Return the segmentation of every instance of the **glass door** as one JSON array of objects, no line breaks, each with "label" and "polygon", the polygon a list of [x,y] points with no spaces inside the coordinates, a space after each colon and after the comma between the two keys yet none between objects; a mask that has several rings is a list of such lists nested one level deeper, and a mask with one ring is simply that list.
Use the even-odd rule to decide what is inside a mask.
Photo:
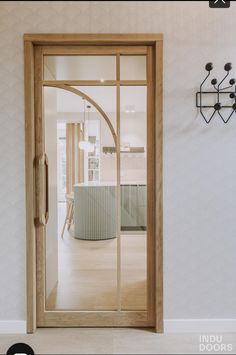
[{"label": "glass door", "polygon": [[38,160],[36,171],[38,216],[37,239],[37,310],[38,326],[154,326],[154,318],[154,223],[153,212],[148,209],[148,200],[153,199],[153,187],[154,145],[152,145],[154,126],[152,114],[152,88],[151,79],[152,53],[149,47],[141,47],[139,54],[133,47],[110,47],[106,48],[97,46],[95,51],[94,47],[78,48],[71,53],[69,48],[60,55],[53,54],[53,49],[39,47],[36,56],[35,64],[37,71],[36,81],[37,115],[36,133],[39,138],[36,145]]}]

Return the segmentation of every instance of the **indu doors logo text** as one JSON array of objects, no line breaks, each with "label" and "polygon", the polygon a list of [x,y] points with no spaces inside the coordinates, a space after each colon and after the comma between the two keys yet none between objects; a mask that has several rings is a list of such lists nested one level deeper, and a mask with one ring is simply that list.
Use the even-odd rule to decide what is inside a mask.
[{"label": "indu doors logo text", "polygon": [[230,352],[228,353],[232,352],[233,348],[232,344],[225,342],[222,335],[201,335],[199,341],[199,351],[202,352],[206,353],[209,352],[214,352],[216,353],[223,352],[225,353]]}]

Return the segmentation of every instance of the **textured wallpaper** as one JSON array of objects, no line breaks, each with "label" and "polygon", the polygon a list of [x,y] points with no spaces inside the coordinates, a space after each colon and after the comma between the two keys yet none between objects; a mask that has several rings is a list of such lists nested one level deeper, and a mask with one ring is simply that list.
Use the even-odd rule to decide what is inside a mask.
[{"label": "textured wallpaper", "polygon": [[231,9],[208,9],[208,1],[190,2],[117,2],[90,1],[78,2],[68,1],[52,2],[0,1],[0,222],[0,319],[26,319],[25,241],[24,134],[23,63],[23,34],[40,32],[89,33],[128,33],[143,32],[164,33],[164,63],[165,67],[164,80],[164,247],[165,292],[164,297],[165,318],[236,318],[236,281],[234,273],[236,269],[236,222],[235,218],[236,202],[236,116],[227,126],[215,119],[208,127],[197,114],[195,106],[195,92],[204,75],[204,64],[209,61],[214,61],[216,68],[215,73],[218,78],[223,74],[222,69],[224,62],[231,61],[236,69],[235,25],[236,3],[232,2]]}]

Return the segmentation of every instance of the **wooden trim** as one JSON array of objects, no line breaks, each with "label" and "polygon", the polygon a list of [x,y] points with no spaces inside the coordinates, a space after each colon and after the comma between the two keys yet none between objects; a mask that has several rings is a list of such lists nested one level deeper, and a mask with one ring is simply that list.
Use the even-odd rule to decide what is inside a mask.
[{"label": "wooden trim", "polygon": [[114,80],[110,80],[102,82],[99,80],[44,80],[43,82],[43,86],[49,86],[57,84],[59,85],[78,86],[116,86],[116,81]]},{"label": "wooden trim", "polygon": [[40,33],[38,34],[24,34],[24,41],[30,41],[36,45],[63,45],[94,44],[98,45],[107,44],[111,45],[122,44],[143,45],[147,45],[154,44],[158,41],[163,41],[163,34],[129,34],[65,34],[61,33],[49,34],[45,33],[45,34]]},{"label": "wooden trim", "polygon": [[127,55],[146,55],[147,51],[147,46],[100,46],[102,45],[96,46],[72,46],[62,46],[43,46],[43,54],[49,56],[62,56],[67,55],[71,56],[76,55],[92,55],[96,56],[107,55],[114,55],[118,54]]},{"label": "wooden trim", "polygon": [[118,84],[121,86],[146,86],[148,81],[144,80],[120,80],[118,81],[114,80],[110,80],[102,82],[98,80],[44,80],[43,82],[43,86],[49,86],[57,84],[59,85],[78,86],[115,86]]},{"label": "wooden trim", "polygon": [[[25,133],[26,151],[25,155],[26,159],[26,221],[27,245],[27,332],[34,332],[36,325],[36,313],[35,309],[36,299],[36,281],[35,264],[36,260],[35,249],[35,241],[34,212],[32,208],[34,201],[34,172],[33,159],[39,150],[40,141],[38,142],[39,137],[34,137],[35,130],[34,125],[38,123],[33,120],[41,112],[33,113],[38,110],[39,103],[36,103],[34,110],[34,91],[38,89],[33,87],[34,79],[34,67],[33,69],[34,56],[37,52],[37,45],[43,44],[52,46],[65,45],[95,45],[99,46],[116,45],[127,45],[132,46],[141,45],[152,45],[153,47],[156,66],[155,81],[156,90],[155,93],[156,110],[155,114],[156,124],[156,227],[156,330],[163,333],[163,264],[162,207],[162,117],[163,111],[162,107],[163,95],[162,89],[163,51],[163,34],[114,34],[112,35],[106,34],[27,34],[24,36],[25,44]],[[46,326],[55,325],[54,312],[49,316]],[[67,312],[63,314],[65,323],[69,324],[69,320],[73,312]],[[37,264],[43,261],[41,252]],[[110,326],[106,319],[103,326]],[[44,320],[39,318],[38,325]],[[34,142],[37,141],[35,152]],[[42,285],[45,279],[40,279]],[[123,326],[121,321],[118,326]],[[107,318],[106,313],[102,317]],[[35,77],[39,76],[38,72]],[[126,322],[122,323],[127,326]],[[39,235],[37,239],[39,242]]]},{"label": "wooden trim", "polygon": [[[36,47],[34,52],[35,54],[34,63],[35,73],[34,77],[35,111],[35,156],[38,157],[45,152],[44,134],[45,126],[44,128],[43,109],[42,80],[43,76],[43,60],[42,51],[41,47]],[[44,226],[37,226],[36,231],[36,286],[37,297],[36,308],[36,315],[37,319],[36,324],[41,321],[42,316],[42,312],[45,306],[44,304],[45,296],[45,275],[44,271],[45,259],[45,255],[44,251],[46,246],[45,239],[45,230]],[[36,203],[39,203],[43,197],[36,195]],[[37,180],[37,174],[36,177],[36,190],[38,190],[37,186],[39,182]]]},{"label": "wooden trim", "polygon": [[155,49],[155,59],[156,63],[155,82],[156,82],[155,89],[155,101],[156,123],[156,129],[155,127],[156,135],[156,157],[155,161],[156,169],[156,195],[155,193],[156,201],[156,331],[161,333],[164,331],[163,316],[164,316],[163,311],[163,42],[156,42]]},{"label": "wooden trim", "polygon": [[26,192],[26,252],[27,258],[26,262],[27,278],[27,333],[33,333],[36,328],[36,257],[35,236],[34,215],[34,172],[33,165],[34,167],[35,149],[34,144],[35,144],[34,111],[34,50],[31,42],[25,42],[24,48],[25,64],[24,68],[25,100],[25,170]]},{"label": "wooden trim", "polygon": [[[38,327],[57,327],[57,323],[59,327],[84,327],[85,323],[87,327],[152,327],[153,323],[148,322],[147,317],[147,312],[143,311],[124,311],[120,312],[114,311],[104,311],[92,312],[80,311],[80,315],[79,319],[75,319],[74,315],[76,311],[46,311],[42,320],[38,323]],[[58,324],[58,319],[61,321]]]},{"label": "wooden trim", "polygon": [[[121,280],[121,237],[120,233],[121,227],[121,221],[120,204],[121,198],[120,179],[121,167],[120,144],[120,85],[117,83],[116,88],[116,124],[117,142],[116,151],[117,149],[116,160],[116,180],[117,187],[116,192],[117,190],[116,201],[116,212],[117,212],[116,216],[117,232],[116,230],[117,236],[117,307],[119,313],[123,307],[121,302],[122,298],[121,291],[122,293]],[[120,54],[117,54],[116,59],[116,79],[118,83],[120,79]]]},{"label": "wooden trim", "polygon": [[103,117],[108,125],[111,132],[114,140],[115,146],[117,146],[117,139],[115,131],[113,126],[109,118],[100,106],[90,97],[88,95],[77,89],[76,88],[61,84],[51,84],[50,87],[53,87],[65,90],[73,93],[83,98],[92,104]]},{"label": "wooden trim", "polygon": [[155,164],[152,163],[155,162],[155,116],[155,109],[154,92],[155,88],[154,73],[154,66],[153,47],[150,46],[148,49],[147,58],[147,79],[148,83],[147,92],[147,161],[147,199],[148,203],[147,218],[147,248],[148,262],[147,266],[148,288],[148,299],[147,299],[149,315],[149,320],[155,322],[155,288],[154,286],[156,282],[155,277],[155,268],[152,267],[155,265],[155,206],[156,203],[155,198]]}]

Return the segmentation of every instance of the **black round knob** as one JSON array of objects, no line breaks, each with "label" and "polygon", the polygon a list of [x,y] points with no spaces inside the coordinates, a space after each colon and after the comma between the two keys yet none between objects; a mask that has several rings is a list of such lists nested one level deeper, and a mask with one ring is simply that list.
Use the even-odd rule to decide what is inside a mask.
[{"label": "black round knob", "polygon": [[212,85],[216,85],[217,83],[217,79],[215,78],[213,79],[212,79],[211,83]]},{"label": "black round knob", "polygon": [[236,82],[236,81],[233,77],[232,79],[230,79],[229,83],[230,85],[234,85]]},{"label": "black round knob", "polygon": [[220,110],[222,106],[221,107],[221,103],[217,103],[214,105],[214,109],[218,111]]},{"label": "black round knob", "polygon": [[233,110],[236,111],[236,104],[235,102],[232,106]]},{"label": "black round knob", "polygon": [[232,94],[231,92],[229,96],[232,100],[233,99],[236,97],[236,94],[232,92]]},{"label": "black round knob", "polygon": [[230,71],[232,68],[232,63],[226,63],[224,67],[225,72],[226,71]]},{"label": "black round knob", "polygon": [[206,64],[205,68],[207,71],[211,71],[213,68],[213,63],[210,62]]}]

